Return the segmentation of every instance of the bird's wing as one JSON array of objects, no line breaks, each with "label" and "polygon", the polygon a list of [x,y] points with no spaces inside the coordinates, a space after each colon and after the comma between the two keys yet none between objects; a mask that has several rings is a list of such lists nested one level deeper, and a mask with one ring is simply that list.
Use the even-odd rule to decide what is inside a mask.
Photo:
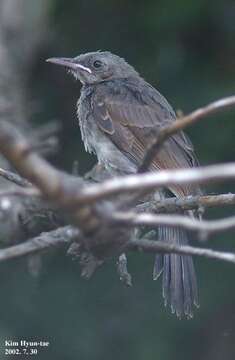
[{"label": "bird's wing", "polygon": [[[141,164],[147,148],[150,143],[158,134],[162,127],[175,121],[175,113],[162,95],[148,84],[143,81],[141,85],[129,82],[124,82],[120,84],[100,84],[97,88],[93,97],[92,105],[94,114],[94,118],[100,128],[111,140],[117,147],[121,151],[132,161],[138,166]],[[170,169],[185,168],[197,165],[197,160],[194,154],[193,145],[184,133],[180,132],[167,140],[163,145],[161,149],[156,155],[149,170]],[[184,185],[183,187],[179,186],[170,188],[176,196],[183,196],[195,193],[196,189],[190,186]]]}]

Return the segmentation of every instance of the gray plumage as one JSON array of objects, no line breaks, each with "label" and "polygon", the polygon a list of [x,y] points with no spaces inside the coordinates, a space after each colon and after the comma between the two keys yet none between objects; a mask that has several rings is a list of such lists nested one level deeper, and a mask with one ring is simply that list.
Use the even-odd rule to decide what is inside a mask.
[{"label": "gray plumage", "polygon": [[[176,118],[174,111],[165,98],[139,75],[136,70],[123,59],[109,52],[92,52],[73,58],[58,58],[48,59],[48,61],[67,67],[72,74],[83,84],[77,110],[82,136],[86,150],[95,153],[99,162],[109,170],[118,170],[121,174],[135,173],[142,162],[147,146],[157,135],[162,127],[172,123]],[[171,308],[179,317],[186,316],[191,317],[193,304],[198,305],[197,283],[192,258],[188,256],[184,256],[173,254],[157,255],[154,268],[154,277],[158,278],[161,273],[163,280],[163,296],[166,304],[170,304]],[[182,131],[168,139],[153,160],[148,170],[157,171],[161,169],[173,169],[197,166],[198,162],[195,155],[192,143]],[[158,239],[179,244],[188,244],[188,237],[184,230],[160,227]],[[179,197],[201,193],[199,187],[192,185],[174,185],[169,189],[174,196]]]}]

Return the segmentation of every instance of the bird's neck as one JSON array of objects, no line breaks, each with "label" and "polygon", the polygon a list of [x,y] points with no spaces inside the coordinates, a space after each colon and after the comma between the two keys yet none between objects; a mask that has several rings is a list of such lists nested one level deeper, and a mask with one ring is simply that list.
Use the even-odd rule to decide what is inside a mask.
[{"label": "bird's neck", "polygon": [[113,84],[124,83],[131,83],[136,84],[145,80],[139,76],[130,76],[128,77],[119,77],[115,78],[115,77],[109,79],[105,79],[99,82],[98,82],[91,84],[83,84],[82,86],[82,90],[87,92],[91,92],[92,91],[98,86],[101,84],[106,84],[104,83],[110,84],[115,83]]}]

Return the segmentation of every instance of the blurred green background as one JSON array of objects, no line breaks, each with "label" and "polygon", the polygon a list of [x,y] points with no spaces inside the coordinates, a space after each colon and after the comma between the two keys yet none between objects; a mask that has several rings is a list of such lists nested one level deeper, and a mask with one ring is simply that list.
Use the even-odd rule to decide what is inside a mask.
[{"label": "blurred green background", "polygon": [[[0,300],[0,339],[44,339],[50,341],[50,347],[42,352],[36,359],[84,359],[133,359],[137,360],[200,359],[235,359],[235,266],[202,259],[195,259],[199,283],[201,308],[195,311],[194,320],[178,320],[164,308],[161,293],[161,283],[151,281],[153,255],[130,254],[129,266],[135,285],[131,288],[126,288],[120,283],[116,274],[114,261],[104,265],[90,281],[80,280],[79,264],[64,256],[63,250],[45,256],[42,274],[36,279],[30,276],[23,260],[1,265],[0,274],[1,293]],[[163,93],[176,110],[180,109],[186,113],[213,100],[233,94],[235,90],[235,1],[173,0],[136,1],[132,0],[69,0],[48,1],[47,39],[38,50],[27,77],[27,88],[30,99],[37,104],[37,111],[32,113],[31,120],[35,125],[58,119],[63,127],[60,137],[60,151],[51,161],[59,167],[71,172],[73,160],[79,160],[80,172],[85,172],[95,162],[95,158],[85,153],[81,139],[75,112],[75,104],[79,96],[80,86],[60,68],[44,63],[46,58],[54,56],[73,56],[92,50],[109,50],[126,58],[143,76]],[[202,164],[234,161],[235,111],[230,111],[212,117],[199,123],[188,130]],[[221,249],[234,250],[234,234],[214,237],[205,246]],[[207,193],[235,191],[233,184],[207,187]],[[206,217],[219,217],[231,213],[232,209],[208,211]]]}]

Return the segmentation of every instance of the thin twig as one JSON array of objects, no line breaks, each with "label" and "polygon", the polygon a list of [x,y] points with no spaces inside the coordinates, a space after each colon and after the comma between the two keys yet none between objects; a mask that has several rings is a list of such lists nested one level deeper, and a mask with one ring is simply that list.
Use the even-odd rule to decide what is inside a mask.
[{"label": "thin twig", "polygon": [[145,212],[145,211],[157,213],[175,213],[180,211],[184,211],[197,209],[202,208],[208,208],[230,206],[235,205],[235,194],[231,193],[226,194],[209,195],[197,196],[189,196],[181,198],[172,197],[172,198],[161,199],[159,202],[154,200],[137,205],[138,212]]},{"label": "thin twig", "polygon": [[40,191],[37,189],[33,187],[28,187],[30,188],[21,188],[5,190],[0,191],[0,198],[3,197],[19,196],[36,197],[40,197],[41,195]]},{"label": "thin twig", "polygon": [[235,106],[235,96],[231,96],[216,101],[194,111],[188,115],[179,118],[169,126],[164,127],[159,133],[157,137],[153,143],[149,147],[146,152],[143,160],[141,165],[138,170],[138,172],[145,172],[149,167],[156,153],[158,152],[162,145],[169,137],[178,132],[193,124],[201,119],[213,114],[221,110]]},{"label": "thin twig", "polygon": [[131,226],[138,226],[136,225],[148,226],[155,227],[153,226],[165,225],[169,227],[178,227],[197,232],[204,233],[207,235],[215,233],[218,233],[230,230],[235,229],[235,216],[230,217],[222,219],[212,220],[198,220],[194,218],[190,218],[189,216],[179,215],[165,215],[145,213],[143,214],[139,214],[135,212],[115,212],[111,218],[115,221],[117,221],[121,224]]},{"label": "thin twig", "polygon": [[67,227],[59,228],[48,233],[43,233],[39,236],[25,242],[21,244],[6,248],[0,250],[0,263],[7,260],[21,257],[42,251],[47,250],[50,248],[55,248],[62,245],[68,245],[79,237],[79,229],[69,226],[65,226]]},{"label": "thin twig", "polygon": [[211,249],[193,247],[191,246],[179,246],[160,241],[156,241],[144,239],[145,240],[137,239],[139,240],[133,239],[128,244],[128,249],[134,251],[139,251],[153,253],[173,253],[199,256],[208,258],[213,259],[229,262],[235,264],[235,253],[215,251]]},{"label": "thin twig", "polygon": [[15,173],[8,170],[7,170],[0,168],[0,176],[11,182],[12,182],[22,187],[29,187],[33,185],[26,179],[22,177],[18,174]]}]

